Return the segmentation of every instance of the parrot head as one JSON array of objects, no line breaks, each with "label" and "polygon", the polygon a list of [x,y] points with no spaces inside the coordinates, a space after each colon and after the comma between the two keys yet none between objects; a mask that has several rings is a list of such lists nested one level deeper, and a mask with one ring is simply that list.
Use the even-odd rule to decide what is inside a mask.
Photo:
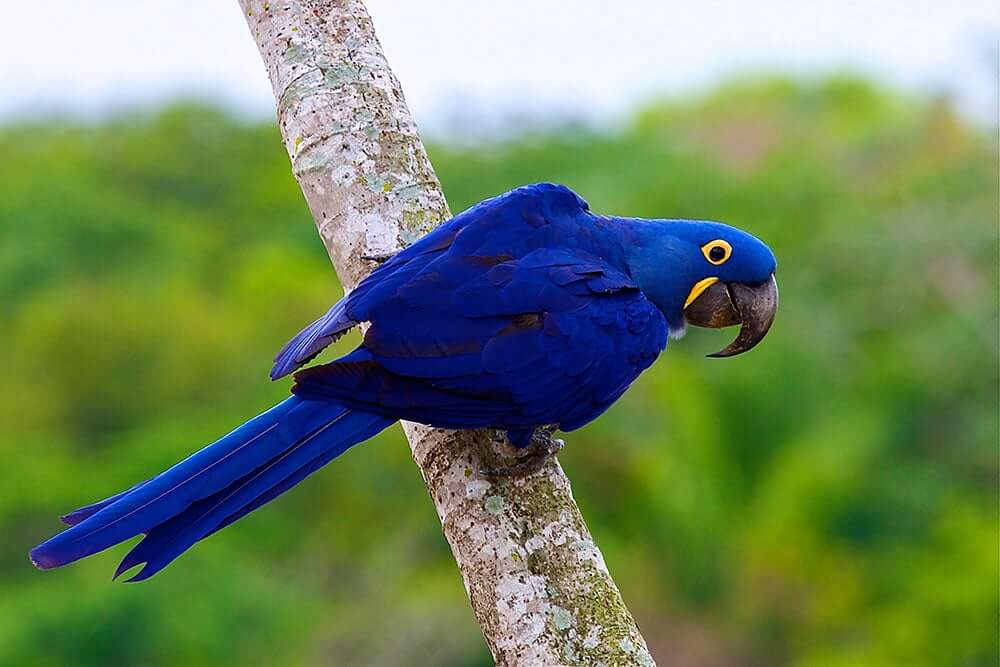
[{"label": "parrot head", "polygon": [[683,220],[649,220],[637,225],[629,260],[641,289],[662,311],[668,322],[672,337],[682,335],[686,324],[702,327],[721,328],[738,324],[742,327],[736,339],[725,348],[708,356],[729,357],[749,350],[763,339],[774,320],[778,304],[778,292],[775,279],[776,259],[766,244],[746,232],[718,222]]}]

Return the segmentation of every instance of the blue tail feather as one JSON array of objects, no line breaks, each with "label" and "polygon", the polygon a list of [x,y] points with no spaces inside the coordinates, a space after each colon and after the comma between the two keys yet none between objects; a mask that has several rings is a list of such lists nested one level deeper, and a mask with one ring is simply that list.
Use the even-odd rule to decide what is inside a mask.
[{"label": "blue tail feather", "polygon": [[149,531],[146,536],[124,559],[116,572],[115,577],[141,563],[146,563],[141,571],[127,581],[140,581],[148,578],[159,571],[196,542],[279,495],[306,476],[348,449],[352,445],[367,439],[385,428],[393,421],[368,413],[343,410],[329,422],[303,438],[276,458],[221,491],[190,506],[187,510]]},{"label": "blue tail feather", "polygon": [[368,438],[390,425],[393,420],[368,413],[353,411],[334,403],[291,397],[159,475],[117,495],[67,514],[63,520],[73,526],[31,550],[32,562],[44,569],[65,565],[143,533],[147,536],[127,555],[115,576],[141,563],[147,564],[132,580],[145,579],[162,569],[191,545],[274,498],[353,445]]},{"label": "blue tail feather", "polygon": [[151,480],[146,480],[126,490],[98,502],[77,509],[60,517],[60,521],[66,525],[73,526],[79,523],[118,500],[149,482]]}]

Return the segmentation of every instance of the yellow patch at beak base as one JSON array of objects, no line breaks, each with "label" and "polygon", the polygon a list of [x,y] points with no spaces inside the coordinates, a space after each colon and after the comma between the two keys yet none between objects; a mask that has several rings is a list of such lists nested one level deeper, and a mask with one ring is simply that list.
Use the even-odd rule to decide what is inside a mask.
[{"label": "yellow patch at beak base", "polygon": [[694,301],[709,287],[718,281],[719,277],[707,277],[697,282],[690,291],[685,301],[683,308],[685,309]]}]

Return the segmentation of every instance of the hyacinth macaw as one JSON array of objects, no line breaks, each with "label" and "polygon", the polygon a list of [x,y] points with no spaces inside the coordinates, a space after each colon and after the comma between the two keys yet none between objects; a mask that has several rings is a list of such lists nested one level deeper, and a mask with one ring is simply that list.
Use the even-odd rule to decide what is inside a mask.
[{"label": "hyacinth macaw", "polygon": [[337,456],[401,419],[455,429],[487,427],[504,430],[514,448],[553,451],[546,426],[572,432],[603,413],[689,324],[709,327],[742,326],[734,342],[713,356],[730,356],[749,350],[766,335],[777,310],[776,259],[767,246],[752,235],[718,222],[613,217],[593,214],[584,199],[560,184],[537,184],[519,188],[467,209],[385,262],[325,314],[293,338],[275,357],[272,380],[291,374],[354,326],[369,323],[362,345],[341,359],[297,372],[290,397],[162,473],[123,492],[61,517],[71,527],[31,550],[31,561],[43,570],[65,565],[141,534],[146,536],[125,556],[115,576],[143,563],[144,567],[129,581],[149,578],[197,542],[270,501]]}]

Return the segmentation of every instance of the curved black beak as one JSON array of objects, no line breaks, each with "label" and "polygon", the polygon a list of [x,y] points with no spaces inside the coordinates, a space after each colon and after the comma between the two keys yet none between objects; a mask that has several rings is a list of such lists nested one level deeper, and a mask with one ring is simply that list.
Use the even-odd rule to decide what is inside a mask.
[{"label": "curved black beak", "polygon": [[741,324],[741,328],[735,340],[722,350],[707,356],[712,357],[730,357],[746,352],[758,344],[767,334],[774,320],[778,305],[778,290],[773,273],[768,280],[756,285],[716,282],[703,291],[685,309],[685,318],[688,323],[699,327],[718,328]]}]

